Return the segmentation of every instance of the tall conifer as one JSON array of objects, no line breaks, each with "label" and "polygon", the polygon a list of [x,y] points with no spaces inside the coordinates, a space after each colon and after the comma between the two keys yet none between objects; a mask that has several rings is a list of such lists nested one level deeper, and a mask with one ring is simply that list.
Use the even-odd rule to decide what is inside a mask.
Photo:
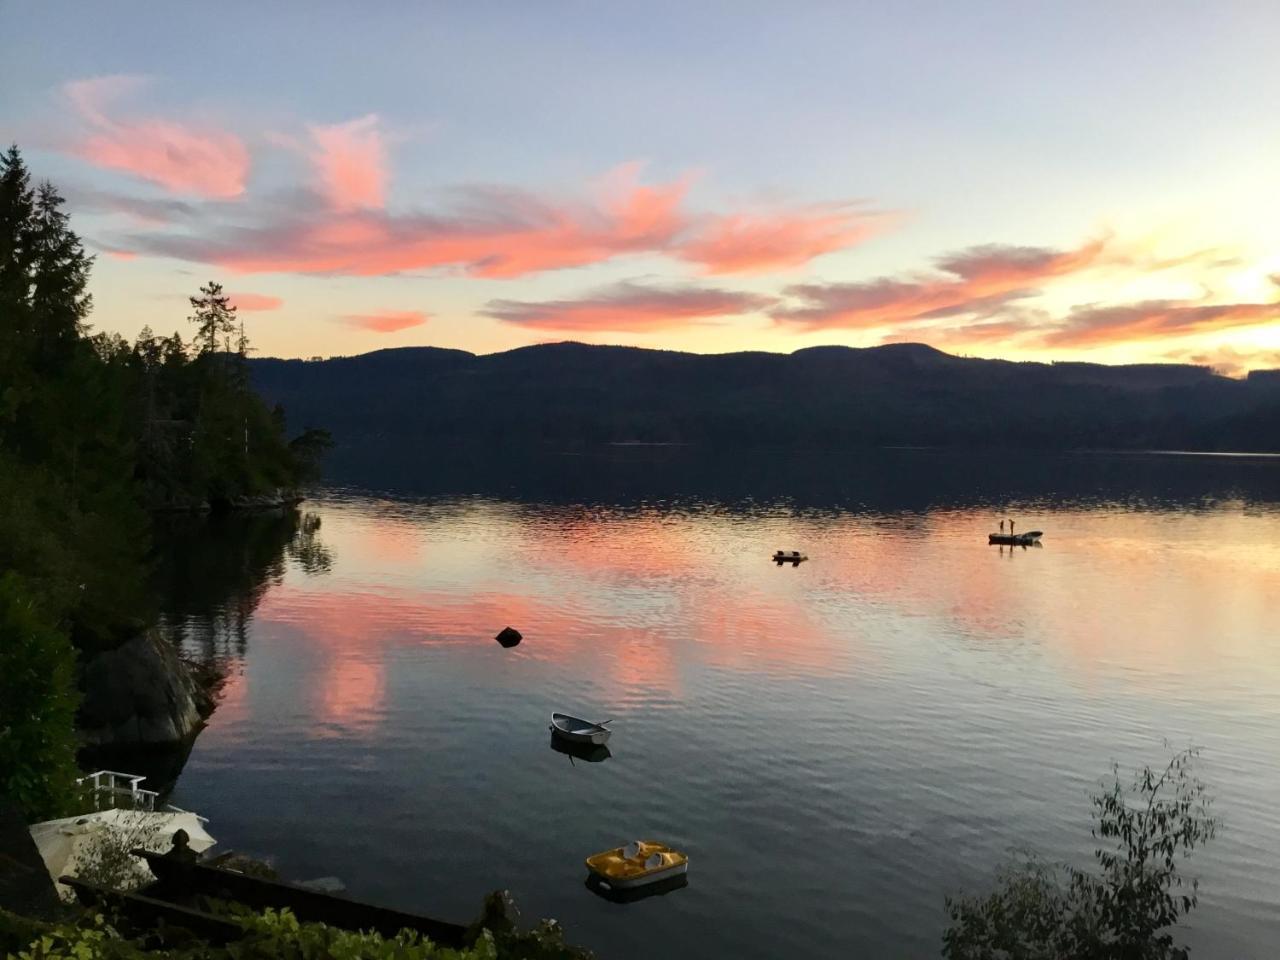
[{"label": "tall conifer", "polygon": [[236,307],[230,304],[228,296],[224,294],[222,285],[214,280],[199,289],[200,295],[189,299],[194,312],[188,319],[198,326],[194,339],[198,352],[204,354],[216,352],[220,347],[231,353],[231,339],[236,331]]}]

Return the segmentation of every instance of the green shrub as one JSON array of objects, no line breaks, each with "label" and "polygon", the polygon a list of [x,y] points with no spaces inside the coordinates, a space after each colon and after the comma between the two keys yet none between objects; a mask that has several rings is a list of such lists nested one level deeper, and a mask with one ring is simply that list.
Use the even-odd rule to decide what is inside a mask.
[{"label": "green shrub", "polygon": [[18,960],[133,960],[144,957],[166,957],[172,960],[372,960],[500,960],[492,935],[482,934],[471,948],[457,950],[439,946],[408,930],[388,939],[372,932],[351,932],[316,923],[300,923],[290,911],[268,910],[262,914],[240,913],[236,919],[246,927],[246,938],[219,949],[199,941],[151,950],[142,941],[124,939],[100,914],[86,915],[81,922],[52,925],[31,925],[23,931],[21,918],[13,918],[14,923],[0,923],[0,933],[27,933],[29,938],[8,937],[6,954]]},{"label": "green shrub", "polygon": [[1095,825],[1092,835],[1101,842],[1095,853],[1100,870],[1096,873],[1046,863],[1034,858],[1001,874],[995,891],[985,896],[946,899],[951,925],[943,936],[943,955],[951,960],[985,960],[992,957],[1035,960],[1185,960],[1188,951],[1175,945],[1169,929],[1197,904],[1198,882],[1182,878],[1178,863],[1215,834],[1219,822],[1209,814],[1211,799],[1192,771],[1198,750],[1178,752],[1161,774],[1146,766],[1126,790],[1113,766],[1113,782],[1093,798]]},{"label": "green shrub", "polygon": [[375,932],[354,932],[330,927],[321,923],[300,923],[289,910],[268,910],[260,914],[250,913],[238,915],[237,920],[249,931],[245,939],[229,945],[226,952],[232,960],[270,960],[275,957],[293,960],[498,960],[499,955],[492,936],[484,930],[471,948],[459,950],[439,946],[411,931],[402,931],[394,937],[385,938]]},{"label": "green shrub", "polygon": [[88,839],[78,857],[76,875],[81,880],[122,892],[134,891],[152,882],[154,878],[143,862],[130,851],[138,848],[163,853],[168,843],[159,838],[162,822],[145,812],[126,813],[112,828],[97,831]]},{"label": "green shrub", "polygon": [[48,622],[19,576],[11,572],[0,575],[0,793],[7,794],[30,820],[47,819],[71,813],[77,794],[75,716],[78,700],[74,679],[75,653],[68,636]]},{"label": "green shrub", "polygon": [[166,957],[172,960],[395,960],[588,960],[590,953],[565,946],[560,929],[553,921],[545,921],[531,932],[521,933],[499,920],[501,931],[477,927],[470,937],[473,945],[462,949],[447,948],[406,930],[391,938],[376,933],[347,931],[319,923],[301,923],[289,909],[258,912],[231,905],[231,916],[246,929],[244,938],[219,949],[196,939],[184,943],[176,938],[180,932],[169,929],[164,936],[169,946],[158,949],[142,941],[123,938],[101,914],[85,913],[78,922],[47,924],[35,922],[0,911],[0,950],[16,960],[138,960],[143,957]]},{"label": "green shrub", "polygon": [[0,907],[0,955],[7,958],[15,955],[38,939],[40,935],[50,929],[51,925],[45,922],[13,913]]}]

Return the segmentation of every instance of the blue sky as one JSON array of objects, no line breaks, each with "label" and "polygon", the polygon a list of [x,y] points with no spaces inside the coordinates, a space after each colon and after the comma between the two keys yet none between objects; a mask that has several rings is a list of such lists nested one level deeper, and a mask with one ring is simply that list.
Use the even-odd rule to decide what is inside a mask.
[{"label": "blue sky", "polygon": [[[243,296],[249,331],[264,353],[310,356],[426,342],[481,352],[563,338],[712,351],[917,339],[952,351],[1021,358],[1174,359],[1213,363],[1232,372],[1280,364],[1278,199],[1280,69],[1272,48],[1280,30],[1278,4],[994,4],[508,3],[38,4],[0,4],[0,134],[19,143],[37,174],[50,177],[70,196],[75,225],[102,255],[93,279],[99,329],[183,328],[185,295],[211,277]],[[124,209],[134,200],[177,201],[183,213],[159,223]],[[979,248],[980,275],[938,272],[937,259]]]}]

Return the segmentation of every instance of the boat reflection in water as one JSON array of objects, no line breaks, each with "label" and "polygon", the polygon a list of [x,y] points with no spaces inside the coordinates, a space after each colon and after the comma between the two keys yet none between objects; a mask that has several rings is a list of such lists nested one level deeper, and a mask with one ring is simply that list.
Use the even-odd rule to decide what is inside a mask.
[{"label": "boat reflection in water", "polygon": [[612,755],[610,748],[606,745],[595,745],[587,743],[576,743],[564,740],[553,734],[550,739],[551,749],[559,753],[569,755],[571,762],[576,759],[592,763],[597,763],[609,759]]},{"label": "boat reflection in water", "polygon": [[688,874],[682,874],[638,887],[622,889],[615,889],[595,875],[589,876],[583,884],[597,896],[615,903],[629,903],[653,897],[662,896],[687,886],[689,882]]}]

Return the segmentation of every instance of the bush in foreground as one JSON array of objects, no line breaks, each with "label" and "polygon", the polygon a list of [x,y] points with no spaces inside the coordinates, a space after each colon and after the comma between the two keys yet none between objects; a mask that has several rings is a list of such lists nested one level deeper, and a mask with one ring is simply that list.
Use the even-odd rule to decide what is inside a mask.
[{"label": "bush in foreground", "polygon": [[591,960],[591,952],[565,945],[560,927],[547,920],[531,931],[520,932],[505,918],[511,904],[504,894],[504,906],[496,931],[478,925],[470,935],[471,946],[460,949],[447,948],[406,930],[390,938],[371,932],[355,932],[318,923],[302,923],[288,910],[267,910],[261,913],[232,907],[232,915],[245,929],[245,937],[222,948],[195,939],[185,940],[181,931],[167,929],[163,936],[165,946],[157,948],[144,941],[124,938],[101,914],[84,913],[78,921],[47,925],[0,911],[0,952],[20,960],[140,960],[144,957],[164,957],[170,960],[438,960]]},{"label": "bush in foreground", "polygon": [[1046,863],[1035,858],[1001,873],[996,889],[987,896],[947,898],[947,910],[952,923],[943,936],[943,955],[951,960],[984,960],[995,957],[1024,960],[1185,960],[1189,951],[1175,945],[1170,928],[1197,904],[1198,881],[1183,879],[1178,864],[1217,832],[1218,820],[1209,815],[1210,797],[1192,769],[1199,752],[1193,749],[1176,754],[1161,774],[1146,767],[1126,790],[1113,766],[1114,782],[1093,798],[1098,870],[1091,872]]},{"label": "bush in foreground", "polygon": [[74,680],[75,652],[67,635],[50,623],[21,579],[11,572],[0,575],[0,796],[9,795],[29,821],[65,815],[76,796],[76,779],[74,719],[78,701]]}]

